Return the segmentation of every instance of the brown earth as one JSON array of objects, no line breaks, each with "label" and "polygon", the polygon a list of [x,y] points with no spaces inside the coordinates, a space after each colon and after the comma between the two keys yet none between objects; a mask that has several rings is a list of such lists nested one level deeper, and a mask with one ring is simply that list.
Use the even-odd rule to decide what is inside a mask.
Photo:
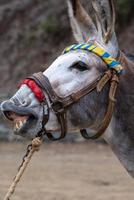
[{"label": "brown earth", "polygon": [[[83,143],[62,143],[44,144],[41,149],[34,157],[24,176],[21,181],[13,198],[11,199],[18,200],[61,200],[90,200],[134,200],[134,184],[133,179],[129,176],[125,170],[120,164],[107,145],[88,143]],[[2,200],[13,177],[16,172],[16,167],[19,163],[24,153],[25,148],[27,144],[15,143],[7,143],[1,142],[0,145],[0,199]]]}]

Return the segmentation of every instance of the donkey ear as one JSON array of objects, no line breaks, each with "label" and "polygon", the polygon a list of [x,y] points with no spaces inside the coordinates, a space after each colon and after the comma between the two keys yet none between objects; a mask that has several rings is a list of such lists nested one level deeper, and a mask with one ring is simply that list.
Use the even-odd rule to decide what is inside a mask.
[{"label": "donkey ear", "polygon": [[97,38],[97,30],[92,20],[89,15],[88,15],[86,11],[81,4],[79,0],[67,0],[69,16],[70,17],[70,21],[73,33],[75,38],[78,43],[82,43],[86,42],[90,39],[91,40],[95,39],[96,36]]},{"label": "donkey ear", "polygon": [[114,0],[92,0],[92,6],[94,10],[94,13],[96,17],[96,23],[98,34],[97,42],[98,42],[103,46],[105,50],[109,52],[112,56],[116,58],[118,54],[119,50],[119,48],[115,32],[115,21],[116,17],[115,6]]},{"label": "donkey ear", "polygon": [[115,5],[114,0],[92,0],[92,4],[96,18],[96,22],[98,30],[102,37],[104,42],[107,43],[109,42],[114,33],[115,29],[115,20],[116,16],[115,11]]}]

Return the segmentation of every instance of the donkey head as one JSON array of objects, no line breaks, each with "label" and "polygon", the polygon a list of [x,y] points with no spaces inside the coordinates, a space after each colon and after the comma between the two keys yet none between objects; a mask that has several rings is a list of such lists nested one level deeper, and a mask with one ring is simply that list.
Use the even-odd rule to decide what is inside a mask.
[{"label": "donkey head", "polygon": [[[92,8],[94,11],[95,23],[91,18],[81,4],[79,0],[67,0],[69,14],[71,25],[75,39],[79,43],[95,43],[109,53],[112,57],[116,58],[118,54],[118,44],[116,40],[115,31],[114,33],[115,15],[114,4],[112,0],[92,0]],[[91,83],[107,69],[106,64],[96,54],[80,49],[76,51],[71,51],[58,57],[47,70],[42,73],[49,79],[49,80],[54,91],[60,98],[64,98],[71,94],[79,91]],[[61,129],[56,115],[51,108],[51,103],[46,92],[44,92],[46,100],[46,105],[42,105],[39,100],[32,91],[26,84],[23,84],[13,97],[9,100],[2,103],[1,108],[7,118],[14,122],[15,132],[17,134],[28,137],[33,137],[40,131],[44,113],[49,111],[49,118],[45,127],[47,131],[57,132]],[[100,123],[101,120],[106,110],[108,91],[108,86],[99,94],[95,91],[94,91],[80,99],[78,102],[68,107],[66,115],[67,121],[67,130],[70,132],[89,127],[94,123]],[[94,132],[93,128],[89,128],[90,132]]]}]

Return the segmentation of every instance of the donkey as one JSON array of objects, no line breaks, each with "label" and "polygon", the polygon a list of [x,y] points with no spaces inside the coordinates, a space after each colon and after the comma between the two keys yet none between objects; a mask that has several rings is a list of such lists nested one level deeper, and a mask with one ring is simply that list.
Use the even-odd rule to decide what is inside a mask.
[{"label": "donkey", "polygon": [[[43,73],[36,74],[23,81],[19,89],[11,99],[4,101],[1,105],[1,109],[6,117],[14,123],[14,133],[22,136],[32,138],[42,131],[42,128],[51,140],[55,138],[50,132],[55,133],[61,130],[62,134],[62,137],[65,136],[65,130],[69,132],[77,132],[81,130],[83,136],[91,138],[96,134],[96,125],[100,127],[103,122],[109,118],[104,129],[103,127],[99,136],[103,133],[103,137],[109,144],[114,152],[131,176],[134,177],[134,133],[133,135],[134,125],[133,121],[134,119],[134,88],[133,84],[134,72],[134,62],[119,50],[118,44],[115,32],[115,8],[113,0],[92,0],[92,8],[94,12],[95,19],[94,22],[82,5],[79,0],[67,0],[69,16],[73,33],[78,45],[74,45],[66,49],[63,54],[58,57]],[[106,61],[108,56],[119,67],[119,71],[114,72],[116,68],[109,71],[113,71],[106,73],[107,69],[107,65],[99,54],[94,53],[92,47],[95,45],[103,53],[103,57]],[[107,114],[106,115],[109,103],[109,95],[110,85],[114,88],[112,102],[112,109],[110,109],[110,118]],[[114,98],[116,87],[109,82],[111,79],[111,73],[113,74],[113,82],[119,82],[118,88],[116,94],[116,102]],[[101,83],[96,91],[96,83],[100,82],[100,78],[97,77],[101,77]],[[122,71],[121,65],[124,67],[122,75],[116,74]],[[67,104],[64,110],[62,106],[62,103]],[[57,102],[57,96],[61,101]],[[92,52],[86,49],[92,49]]]}]

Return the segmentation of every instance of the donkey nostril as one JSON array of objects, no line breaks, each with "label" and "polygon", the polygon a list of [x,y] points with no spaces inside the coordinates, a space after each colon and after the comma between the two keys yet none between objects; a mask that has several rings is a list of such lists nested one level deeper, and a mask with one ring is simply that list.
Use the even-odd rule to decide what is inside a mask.
[{"label": "donkey nostril", "polygon": [[27,98],[27,100],[21,100],[20,104],[21,103],[20,107],[21,106],[25,107],[29,105],[30,105],[31,101],[30,98]]},{"label": "donkey nostril", "polygon": [[22,102],[23,107],[25,104],[26,106],[26,101],[25,100],[23,101]]}]

